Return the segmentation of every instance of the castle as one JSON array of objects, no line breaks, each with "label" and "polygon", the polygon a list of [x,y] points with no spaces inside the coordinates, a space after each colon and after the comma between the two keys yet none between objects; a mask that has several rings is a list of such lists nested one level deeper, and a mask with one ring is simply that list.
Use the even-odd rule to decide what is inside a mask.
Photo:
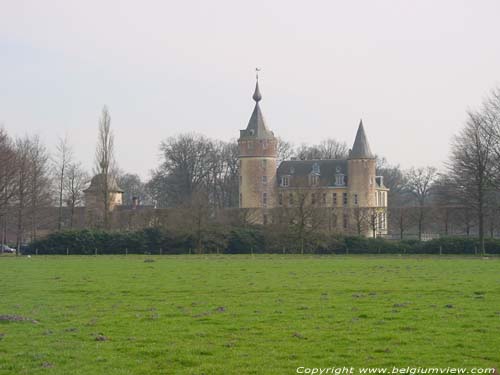
[{"label": "castle", "polygon": [[[376,176],[376,159],[370,148],[361,120],[353,146],[346,159],[308,160],[284,160],[278,166],[278,140],[273,133],[266,125],[259,103],[262,98],[257,80],[253,98],[255,106],[246,129],[240,131],[238,142],[239,150],[239,206],[247,215],[245,221],[256,224],[266,224],[284,222],[299,224],[309,227],[316,226],[335,232],[374,237],[387,234],[387,199],[389,190],[384,185],[382,176]],[[104,208],[102,192],[104,184],[103,175],[98,175],[93,178],[89,187],[85,191],[86,210],[85,215],[87,224],[101,222]],[[110,204],[109,209],[116,212],[135,211],[139,208],[137,201],[131,206],[122,206],[123,192],[112,177],[108,182]],[[154,207],[145,207],[154,211]]]},{"label": "castle", "polygon": [[362,121],[360,121],[354,143],[346,159],[324,160],[282,160],[278,167],[278,141],[274,134],[266,125],[259,103],[262,98],[257,80],[253,98],[255,106],[246,129],[240,131],[240,136],[238,140],[240,173],[239,180],[239,207],[254,211],[254,221],[263,224],[275,219],[277,209],[282,211],[298,209],[302,212],[307,208],[319,212],[324,212],[328,219],[328,227],[333,231],[371,236],[387,235],[387,201],[388,189],[384,186],[382,176],[376,176],[376,159],[369,146]]}]

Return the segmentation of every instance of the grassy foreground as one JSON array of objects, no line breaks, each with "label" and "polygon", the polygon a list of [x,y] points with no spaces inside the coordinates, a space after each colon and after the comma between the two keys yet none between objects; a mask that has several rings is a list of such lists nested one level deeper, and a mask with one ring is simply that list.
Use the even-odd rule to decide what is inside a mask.
[{"label": "grassy foreground", "polygon": [[295,374],[297,366],[318,367],[345,366],[496,367],[500,365],[500,259],[444,257],[281,256],[277,255],[241,256],[214,256],[95,256],[0,257],[0,374],[27,374]]}]

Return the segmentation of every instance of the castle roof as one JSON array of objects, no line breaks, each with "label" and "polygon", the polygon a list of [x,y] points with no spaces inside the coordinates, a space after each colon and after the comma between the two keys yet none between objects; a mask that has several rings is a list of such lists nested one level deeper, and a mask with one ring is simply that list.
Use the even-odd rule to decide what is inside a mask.
[{"label": "castle roof", "polygon": [[319,186],[335,186],[335,175],[344,175],[347,183],[347,172],[348,168],[346,159],[325,159],[323,160],[288,160],[281,162],[277,170],[277,175],[279,180],[282,176],[290,176],[289,186],[293,187],[302,185],[307,182],[307,178],[311,175],[315,174],[319,175]]},{"label": "castle roof", "polygon": [[258,81],[257,81],[254,93],[252,97],[256,103],[248,124],[246,129],[240,131],[240,138],[270,139],[275,137],[274,136],[273,132],[268,129],[265,122],[259,103],[262,98],[259,87]]},{"label": "castle roof", "polygon": [[[91,192],[102,191],[102,190],[104,186],[105,179],[104,174],[97,174],[91,179],[90,186],[83,192]],[[108,175],[108,188],[109,192],[114,192],[123,193],[123,191],[118,185],[116,179],[112,176]]]},{"label": "castle roof", "polygon": [[371,151],[364,129],[362,120],[360,120],[359,126],[357,132],[353,146],[353,147],[349,154],[349,159],[373,159],[374,157]]}]

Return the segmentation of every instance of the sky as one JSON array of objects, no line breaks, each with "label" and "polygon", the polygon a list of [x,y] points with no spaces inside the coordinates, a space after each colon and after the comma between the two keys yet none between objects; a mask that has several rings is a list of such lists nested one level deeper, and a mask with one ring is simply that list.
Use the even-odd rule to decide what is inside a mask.
[{"label": "sky", "polygon": [[441,167],[448,157],[451,139],[464,125],[467,110],[477,108],[491,89],[500,85],[500,2],[496,0],[343,1],[227,0],[196,1],[62,0],[0,0],[0,124],[12,135],[38,134],[52,152],[59,137],[67,136],[75,151],[75,156],[90,170],[93,164],[99,116],[103,106],[109,106],[115,138],[115,155],[120,169],[147,178],[160,162],[159,143],[163,140],[181,133],[192,132],[227,141],[238,138],[239,130],[246,127],[254,105],[255,67],[261,68],[259,83],[263,98],[260,104],[269,127],[279,136],[298,145],[334,138],[352,145],[359,121],[362,117],[372,151],[405,168],[430,165]]}]

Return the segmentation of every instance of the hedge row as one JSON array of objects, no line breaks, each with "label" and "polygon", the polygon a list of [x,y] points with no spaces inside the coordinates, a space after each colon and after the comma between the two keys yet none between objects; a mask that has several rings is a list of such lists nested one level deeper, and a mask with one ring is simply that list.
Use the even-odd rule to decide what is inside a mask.
[{"label": "hedge row", "polygon": [[[257,227],[227,229],[215,228],[194,234],[175,233],[157,228],[149,228],[133,232],[111,232],[96,230],[77,230],[56,232],[43,239],[31,243],[27,252],[42,254],[120,254],[131,253],[142,254],[146,253],[155,254],[220,253],[296,253],[333,254],[474,254],[480,250],[477,238],[466,238],[448,237],[423,242],[415,240],[394,241],[385,239],[319,234],[298,238],[295,233],[280,234]],[[487,254],[500,254],[500,239],[485,239],[485,249]]]}]

